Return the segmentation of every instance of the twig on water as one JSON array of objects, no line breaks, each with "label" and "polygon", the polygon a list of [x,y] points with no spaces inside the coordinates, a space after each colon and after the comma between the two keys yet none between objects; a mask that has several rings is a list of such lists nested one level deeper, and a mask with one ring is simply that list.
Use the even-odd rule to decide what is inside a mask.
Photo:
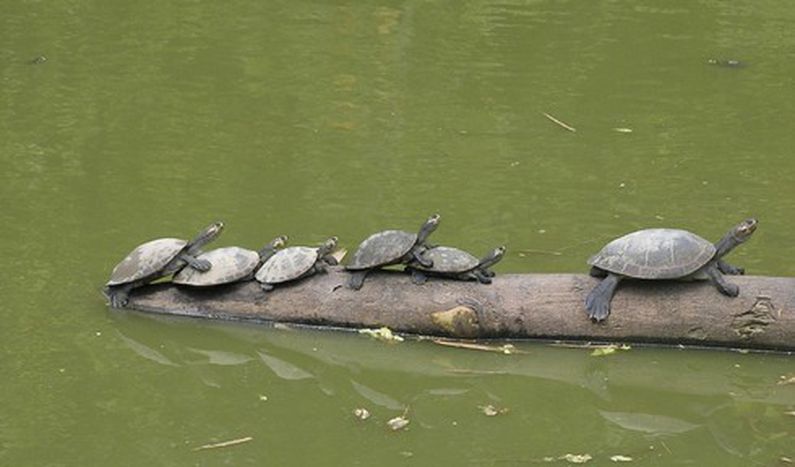
[{"label": "twig on water", "polygon": [[245,443],[253,440],[253,437],[248,436],[246,437],[240,438],[223,442],[208,444],[203,445],[193,449],[193,451],[197,451],[204,450],[222,448],[229,447]]},{"label": "twig on water", "polygon": [[545,112],[542,112],[543,115],[550,120],[565,129],[572,132],[576,132],[577,130],[573,127],[560,120]]}]

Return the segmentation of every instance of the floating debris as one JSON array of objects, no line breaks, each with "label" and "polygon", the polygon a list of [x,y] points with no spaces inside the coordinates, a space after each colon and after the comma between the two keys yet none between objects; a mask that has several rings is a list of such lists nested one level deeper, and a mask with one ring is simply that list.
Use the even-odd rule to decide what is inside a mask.
[{"label": "floating debris", "polygon": [[561,460],[563,460],[573,464],[584,464],[592,460],[592,456],[588,454],[567,454],[557,457],[546,457],[542,459],[546,462],[555,462]]},{"label": "floating debris", "polygon": [[784,375],[780,376],[780,379],[778,383],[780,385],[795,384],[795,376],[789,376]]},{"label": "floating debris", "polygon": [[527,353],[518,350],[513,344],[505,344],[500,346],[488,345],[464,342],[442,339],[433,339],[432,341],[437,344],[445,346],[473,350],[487,351],[500,353],[508,355],[518,353]]},{"label": "floating debris", "polygon": [[610,460],[614,462],[632,462],[633,460],[634,459],[628,456],[619,455],[615,455],[610,457]]},{"label": "floating debris", "polygon": [[498,408],[493,405],[489,404],[484,406],[477,406],[482,411],[484,415],[491,417],[507,414],[510,410],[507,408]]},{"label": "floating debris", "polygon": [[741,68],[745,66],[745,63],[739,60],[733,59],[713,58],[707,60],[708,64],[726,68]]},{"label": "floating debris", "polygon": [[565,129],[572,132],[576,132],[577,130],[573,127],[560,120],[545,112],[542,112],[543,115],[551,121],[555,123]]},{"label": "floating debris", "polygon": [[618,128],[613,128],[614,131],[621,133],[632,133],[633,131],[633,130],[629,128],[617,127]]},{"label": "floating debris", "polygon": [[369,419],[371,415],[371,413],[365,408],[356,408],[353,412],[354,416],[358,419],[363,421]]},{"label": "floating debris", "polygon": [[387,327],[383,327],[376,329],[361,329],[358,331],[360,334],[364,334],[379,340],[387,342],[402,342],[406,339],[396,334],[395,334]]},{"label": "floating debris", "polygon": [[406,418],[405,414],[400,416],[393,418],[387,421],[387,425],[391,430],[396,431],[401,430],[405,428],[409,425],[410,421]]},{"label": "floating debris", "polygon": [[31,60],[31,64],[38,65],[42,64],[48,61],[47,57],[43,55],[39,55]]},{"label": "floating debris", "polygon": [[193,449],[193,451],[197,451],[204,450],[222,448],[229,447],[239,445],[253,440],[253,437],[248,436],[246,437],[240,438],[228,441],[216,443],[206,444]]},{"label": "floating debris", "polygon": [[630,350],[631,346],[625,344],[621,345],[609,344],[611,345],[602,346],[594,348],[590,354],[590,355],[595,357],[611,355],[619,351],[619,350],[624,351]]}]

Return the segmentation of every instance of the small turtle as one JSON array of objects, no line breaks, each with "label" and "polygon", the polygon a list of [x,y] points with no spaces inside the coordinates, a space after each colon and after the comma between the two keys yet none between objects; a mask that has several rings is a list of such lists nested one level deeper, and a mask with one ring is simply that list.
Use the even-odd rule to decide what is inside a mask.
[{"label": "small turtle", "polygon": [[254,251],[234,246],[216,249],[199,255],[196,259],[209,261],[212,265],[212,269],[203,272],[193,268],[184,268],[175,275],[171,282],[184,285],[199,286],[211,286],[253,279],[255,271],[280,249],[287,240],[287,236],[280,236],[258,251]]},{"label": "small turtle", "polygon": [[130,290],[139,287],[156,279],[173,274],[187,265],[200,271],[208,271],[212,266],[209,261],[197,259],[196,256],[204,245],[214,240],[222,231],[225,225],[221,222],[216,222],[205,229],[195,238],[189,242],[181,239],[171,238],[156,239],[138,246],[130,253],[113,269],[110,279],[107,283],[103,293],[108,297],[111,307],[118,308],[126,306]]},{"label": "small turtle", "polygon": [[337,261],[330,253],[336,248],[338,237],[331,237],[319,248],[299,246],[285,248],[272,255],[255,274],[255,278],[261,285],[263,291],[270,291],[278,284],[307,277],[319,272],[325,272],[328,265],[336,265]]},{"label": "small turtle", "polygon": [[355,253],[351,262],[345,269],[352,272],[349,282],[350,289],[357,290],[361,288],[366,276],[371,270],[386,266],[397,264],[406,264],[413,261],[427,268],[433,267],[433,262],[422,255],[429,248],[425,243],[428,236],[437,228],[440,218],[439,214],[434,214],[427,219],[417,234],[396,230],[381,231],[370,236],[361,243]]},{"label": "small turtle", "polygon": [[480,260],[467,252],[453,247],[437,246],[426,251],[423,256],[433,262],[433,267],[427,268],[416,262],[409,263],[407,269],[412,273],[412,281],[416,284],[423,284],[427,279],[427,275],[446,277],[461,280],[476,280],[484,284],[490,284],[494,275],[488,268],[500,261],[506,252],[506,246],[501,246],[493,250]]},{"label": "small turtle", "polygon": [[723,274],[744,274],[744,270],[727,263],[721,259],[734,248],[747,240],[756,229],[759,222],[751,217],[733,227],[721,240],[714,244],[691,232],[675,229],[649,229],[633,232],[610,242],[587,262],[592,265],[591,276],[605,278],[587,295],[586,306],[589,317],[595,321],[604,320],[609,314],[611,300],[617,285],[624,278],[659,280],[666,279],[688,280],[709,279],[725,296],[736,297],[740,291],[738,286],[725,280]]}]

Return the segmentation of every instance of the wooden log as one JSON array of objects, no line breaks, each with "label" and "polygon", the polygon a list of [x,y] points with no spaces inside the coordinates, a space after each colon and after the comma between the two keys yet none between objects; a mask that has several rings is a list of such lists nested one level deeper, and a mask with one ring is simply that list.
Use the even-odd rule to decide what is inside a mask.
[{"label": "wooden log", "polygon": [[787,351],[795,351],[795,278],[736,276],[728,278],[740,286],[740,295],[735,298],[724,297],[709,282],[625,281],[620,284],[612,303],[612,313],[606,321],[596,324],[587,319],[584,307],[585,296],[599,281],[586,275],[570,274],[507,274],[496,277],[491,285],[431,278],[425,285],[414,285],[406,273],[383,271],[371,274],[360,291],[353,291],[345,287],[349,275],[340,268],[332,268],[329,272],[287,285],[265,294],[254,281],[209,288],[194,288],[169,284],[150,285],[133,291],[128,307],[139,311],[216,319],[258,322],[278,322],[349,328],[370,328],[384,326],[401,333],[462,338],[524,338],[572,341],[623,342],[674,345],[710,346]]}]

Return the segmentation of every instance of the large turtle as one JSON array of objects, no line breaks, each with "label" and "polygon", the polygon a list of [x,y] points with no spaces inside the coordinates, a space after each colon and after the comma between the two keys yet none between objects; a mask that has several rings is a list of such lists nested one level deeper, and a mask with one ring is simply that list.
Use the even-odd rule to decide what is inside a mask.
[{"label": "large turtle", "polygon": [[104,290],[112,307],[119,308],[127,306],[129,291],[161,277],[170,276],[187,265],[201,271],[208,271],[212,266],[209,261],[195,258],[203,246],[216,238],[222,231],[225,225],[221,222],[216,222],[205,229],[195,238],[190,241],[173,238],[165,238],[153,240],[137,247],[124,258],[113,270]]},{"label": "large turtle", "polygon": [[422,255],[429,248],[425,243],[428,236],[437,228],[440,218],[439,214],[434,214],[427,219],[417,234],[398,230],[386,230],[371,235],[360,244],[352,259],[351,263],[345,268],[352,273],[348,284],[351,289],[357,290],[361,288],[366,276],[371,270],[386,266],[397,264],[406,264],[412,261],[429,268],[433,266],[433,262]]},{"label": "large turtle", "polygon": [[506,246],[501,246],[493,250],[483,258],[479,260],[468,252],[456,248],[443,246],[437,246],[427,250],[423,256],[433,262],[432,266],[428,268],[415,261],[408,264],[407,269],[412,273],[412,281],[416,284],[421,284],[426,281],[428,275],[450,278],[460,280],[476,280],[484,284],[491,284],[494,273],[488,269],[502,259],[506,250]]},{"label": "large turtle", "polygon": [[211,286],[252,279],[256,270],[280,249],[287,241],[287,236],[280,236],[258,251],[254,251],[234,246],[215,249],[200,255],[196,259],[209,261],[213,267],[208,271],[202,271],[192,268],[184,268],[175,275],[171,282],[184,285],[199,286]]},{"label": "large turtle", "polygon": [[299,246],[289,247],[279,251],[268,259],[256,273],[255,278],[261,285],[263,291],[270,291],[278,284],[307,277],[319,272],[325,272],[327,266],[337,264],[336,260],[330,253],[336,248],[338,237],[331,237],[318,248]]},{"label": "large turtle", "polygon": [[709,279],[723,295],[734,297],[739,294],[739,286],[725,280],[723,274],[743,274],[744,270],[727,263],[721,259],[734,248],[747,240],[756,230],[758,223],[757,219],[749,218],[732,228],[721,240],[714,244],[691,232],[675,229],[649,229],[633,232],[610,242],[587,262],[592,265],[591,276],[604,278],[586,297],[586,307],[590,318],[595,321],[604,320],[609,314],[611,300],[617,285],[624,278],[660,280],[665,279],[691,280],[698,279]]}]

